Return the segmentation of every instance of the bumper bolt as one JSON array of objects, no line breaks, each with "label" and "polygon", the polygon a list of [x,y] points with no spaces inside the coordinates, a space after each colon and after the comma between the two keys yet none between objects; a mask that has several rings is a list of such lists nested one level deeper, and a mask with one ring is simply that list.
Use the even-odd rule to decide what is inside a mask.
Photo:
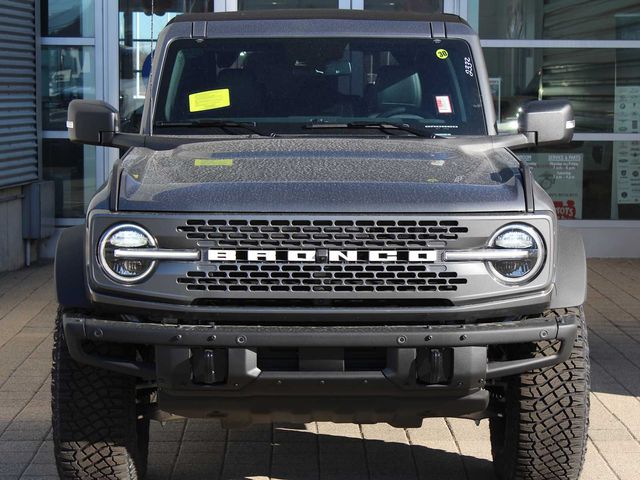
[{"label": "bumper bolt", "polygon": [[103,336],[103,331],[99,328],[93,332],[94,337],[99,338]]},{"label": "bumper bolt", "polygon": [[397,343],[400,344],[405,344],[407,340],[406,336],[399,336],[397,339]]},{"label": "bumper bolt", "polygon": [[547,338],[549,334],[547,330],[542,330],[540,333],[540,337],[544,339],[545,338]]},{"label": "bumper bolt", "polygon": [[432,335],[428,335],[425,337],[425,341],[427,341],[427,342],[432,340],[433,338],[433,336]]},{"label": "bumper bolt", "polygon": [[207,341],[210,342],[212,342],[216,340],[216,335],[212,335],[208,337],[207,336]]},{"label": "bumper bolt", "polygon": [[467,339],[469,337],[465,334],[464,334],[460,336],[460,341],[463,341]]},{"label": "bumper bolt", "polygon": [[236,342],[239,344],[245,344],[247,340],[246,336],[242,335],[237,337]]},{"label": "bumper bolt", "polygon": [[180,334],[174,335],[171,339],[172,342],[178,342],[182,339],[182,335]]}]

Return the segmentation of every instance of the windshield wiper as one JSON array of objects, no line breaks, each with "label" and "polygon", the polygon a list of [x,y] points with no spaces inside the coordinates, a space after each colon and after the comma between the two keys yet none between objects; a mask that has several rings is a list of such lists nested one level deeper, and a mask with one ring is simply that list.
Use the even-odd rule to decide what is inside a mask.
[{"label": "windshield wiper", "polygon": [[337,129],[342,128],[352,129],[365,128],[377,128],[381,130],[389,130],[394,129],[410,133],[416,136],[427,138],[439,138],[432,132],[425,128],[411,125],[407,123],[383,121],[351,121],[353,122],[341,123],[330,123],[310,122],[304,125],[304,128],[314,129],[317,128]]},{"label": "windshield wiper", "polygon": [[202,119],[198,119],[194,120],[181,122],[166,122],[160,121],[154,123],[154,127],[181,128],[208,128],[212,127],[219,128],[226,133],[233,134],[239,134],[232,129],[242,129],[261,136],[273,136],[273,133],[267,133],[258,128],[256,122],[242,122],[222,120]]}]

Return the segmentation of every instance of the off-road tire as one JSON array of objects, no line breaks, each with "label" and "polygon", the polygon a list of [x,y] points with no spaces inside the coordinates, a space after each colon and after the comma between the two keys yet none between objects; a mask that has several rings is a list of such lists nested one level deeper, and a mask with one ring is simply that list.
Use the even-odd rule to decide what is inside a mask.
[{"label": "off-road tire", "polygon": [[[78,363],[71,358],[64,337],[60,310],[56,319],[54,339],[52,378],[52,415],[54,451],[58,472],[61,479],[85,479],[138,480],[143,478],[146,472],[149,435],[149,419],[138,418],[136,403],[136,378]],[[136,351],[129,346],[113,344],[89,344],[85,348],[100,354],[131,358]]]},{"label": "off-road tire", "polygon": [[[501,480],[578,480],[583,466],[586,450],[588,424],[590,373],[588,340],[583,308],[578,307],[551,311],[547,315],[554,316],[569,313],[575,314],[579,320],[578,334],[569,359],[558,365],[525,373],[505,379],[507,383],[505,394],[504,416],[490,419],[492,452],[496,474]],[[530,354],[537,357],[551,355],[559,348],[559,342],[541,342],[532,345]]]}]

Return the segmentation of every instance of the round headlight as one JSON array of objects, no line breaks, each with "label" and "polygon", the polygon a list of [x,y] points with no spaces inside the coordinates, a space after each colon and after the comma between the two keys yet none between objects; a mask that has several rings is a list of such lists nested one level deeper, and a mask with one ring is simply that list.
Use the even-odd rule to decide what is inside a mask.
[{"label": "round headlight", "polygon": [[140,258],[126,258],[126,256],[117,256],[115,252],[119,249],[125,249],[129,254],[133,250],[155,248],[157,244],[151,234],[139,226],[131,224],[120,224],[110,228],[103,234],[98,247],[98,255],[102,268],[109,277],[119,282],[130,283],[138,282],[148,276],[155,266],[156,260]]},{"label": "round headlight", "polygon": [[492,260],[488,262],[489,269],[500,281],[511,284],[520,284],[532,280],[539,272],[544,264],[545,254],[544,243],[539,233],[532,227],[522,224],[512,224],[499,229],[491,238],[488,244],[489,247],[498,251],[503,250],[512,250],[517,259],[499,260]]}]

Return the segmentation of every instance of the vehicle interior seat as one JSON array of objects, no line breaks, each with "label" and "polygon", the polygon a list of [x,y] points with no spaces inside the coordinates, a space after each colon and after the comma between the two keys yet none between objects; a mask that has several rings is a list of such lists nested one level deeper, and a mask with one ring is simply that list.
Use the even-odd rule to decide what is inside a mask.
[{"label": "vehicle interior seat", "polygon": [[370,116],[390,116],[403,113],[414,114],[420,114],[422,105],[422,87],[419,74],[412,68],[396,65],[382,66],[378,69],[375,83],[370,91],[368,100]]}]

